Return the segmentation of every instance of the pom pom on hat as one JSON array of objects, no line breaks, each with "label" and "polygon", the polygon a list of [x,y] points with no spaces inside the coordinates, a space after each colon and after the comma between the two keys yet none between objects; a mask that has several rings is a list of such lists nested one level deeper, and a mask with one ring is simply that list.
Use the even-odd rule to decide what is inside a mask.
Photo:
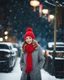
[{"label": "pom pom on hat", "polygon": [[26,32],[29,31],[33,31],[32,28],[28,28],[27,27]]},{"label": "pom pom on hat", "polygon": [[32,28],[28,28],[27,27],[26,32],[24,36],[24,41],[28,35],[29,36],[33,39],[35,39],[35,34],[34,36],[33,29]]}]

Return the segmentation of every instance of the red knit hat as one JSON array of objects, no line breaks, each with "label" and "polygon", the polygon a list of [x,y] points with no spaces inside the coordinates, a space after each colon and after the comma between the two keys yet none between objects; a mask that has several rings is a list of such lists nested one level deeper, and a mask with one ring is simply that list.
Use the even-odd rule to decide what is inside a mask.
[{"label": "red knit hat", "polygon": [[26,32],[24,36],[24,41],[28,35],[29,36],[33,39],[35,39],[35,34],[34,36],[33,29],[32,28],[28,28],[27,27]]}]

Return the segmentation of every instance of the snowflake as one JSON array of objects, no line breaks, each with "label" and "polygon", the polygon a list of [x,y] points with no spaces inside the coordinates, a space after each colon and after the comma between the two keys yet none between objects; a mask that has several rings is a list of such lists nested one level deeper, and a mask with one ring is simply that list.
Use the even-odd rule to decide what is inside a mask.
[{"label": "snowflake", "polygon": [[8,10],[11,12],[12,12],[12,10]]}]

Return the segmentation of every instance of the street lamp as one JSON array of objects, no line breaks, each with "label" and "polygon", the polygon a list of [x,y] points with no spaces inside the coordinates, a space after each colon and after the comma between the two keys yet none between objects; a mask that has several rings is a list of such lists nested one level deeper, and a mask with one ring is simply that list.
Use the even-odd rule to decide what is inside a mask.
[{"label": "street lamp", "polygon": [[4,38],[6,42],[8,38],[8,32],[7,29],[4,33]]},{"label": "street lamp", "polygon": [[7,41],[8,37],[9,36],[5,36],[5,40]]},{"label": "street lamp", "polygon": [[2,36],[1,38],[0,36],[0,42],[4,41],[3,40]]},{"label": "street lamp", "polygon": [[50,14],[48,17],[48,22],[49,22],[54,19],[54,15]]},{"label": "street lamp", "polygon": [[47,9],[43,9],[42,12],[45,16],[48,14],[49,10]]},{"label": "street lamp", "polygon": [[36,7],[40,5],[40,2],[37,0],[31,0],[30,3],[30,5],[34,7],[34,13],[36,11]]},{"label": "street lamp", "polygon": [[8,31],[5,31],[4,34],[7,35],[8,35]]}]

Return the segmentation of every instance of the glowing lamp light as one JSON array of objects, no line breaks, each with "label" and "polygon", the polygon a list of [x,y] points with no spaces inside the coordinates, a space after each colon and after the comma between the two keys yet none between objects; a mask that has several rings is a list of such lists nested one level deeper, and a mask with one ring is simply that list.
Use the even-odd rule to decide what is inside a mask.
[{"label": "glowing lamp light", "polygon": [[5,31],[4,34],[7,35],[8,33],[8,31]]},{"label": "glowing lamp light", "polygon": [[49,15],[48,18],[48,22],[49,22],[54,19],[54,15]]},{"label": "glowing lamp light", "polygon": [[50,20],[51,19],[54,19],[54,15],[49,15]]},{"label": "glowing lamp light", "polygon": [[9,39],[8,38],[8,36],[5,36],[5,40]]},{"label": "glowing lamp light", "polygon": [[4,41],[3,40],[2,36],[1,38],[0,36],[0,42]]},{"label": "glowing lamp light", "polygon": [[34,7],[34,11],[36,11],[36,7],[40,5],[40,2],[37,0],[31,0],[30,3],[31,6]]},{"label": "glowing lamp light", "polygon": [[45,16],[48,14],[49,10],[47,9],[43,9],[42,11]]}]

